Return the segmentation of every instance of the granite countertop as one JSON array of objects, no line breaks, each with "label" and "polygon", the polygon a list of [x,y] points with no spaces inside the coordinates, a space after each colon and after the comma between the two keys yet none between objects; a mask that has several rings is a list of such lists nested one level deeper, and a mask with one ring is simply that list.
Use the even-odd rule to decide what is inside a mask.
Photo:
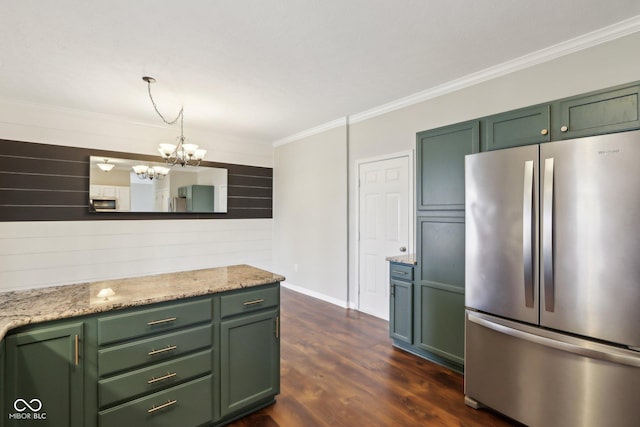
[{"label": "granite countertop", "polygon": [[[4,337],[9,330],[24,325],[109,311],[112,310],[216,293],[284,281],[283,276],[247,265],[235,265],[226,267],[103,281],[0,293],[0,340]],[[107,298],[98,296],[99,292],[110,288],[114,293]]]},{"label": "granite countertop", "polygon": [[415,258],[415,254],[401,254],[403,255],[390,256],[385,258],[386,260],[387,261],[405,264],[410,265],[416,265],[417,263]]}]

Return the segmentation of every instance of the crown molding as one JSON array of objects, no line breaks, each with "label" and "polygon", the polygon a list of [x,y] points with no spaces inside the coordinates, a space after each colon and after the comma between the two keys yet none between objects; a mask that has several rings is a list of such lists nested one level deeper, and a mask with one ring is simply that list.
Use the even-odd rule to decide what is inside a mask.
[{"label": "crown molding", "polygon": [[275,147],[283,145],[292,142],[317,134],[342,126],[346,126],[348,122],[347,117],[343,117],[312,128],[308,129],[275,141],[271,144]]},{"label": "crown molding", "polygon": [[[640,14],[628,19],[600,29],[534,52],[463,77],[379,106],[365,111],[348,116],[347,124],[352,124],[410,106],[487,81],[531,67],[635,33],[640,31]],[[274,146],[281,145],[301,139],[345,124],[345,120],[340,119],[298,133],[274,142]]]},{"label": "crown molding", "polygon": [[350,116],[350,123],[354,123],[422,102],[509,74],[583,50],[611,41],[636,32],[640,31],[640,14],[626,20],[534,52],[463,77],[426,90]]}]

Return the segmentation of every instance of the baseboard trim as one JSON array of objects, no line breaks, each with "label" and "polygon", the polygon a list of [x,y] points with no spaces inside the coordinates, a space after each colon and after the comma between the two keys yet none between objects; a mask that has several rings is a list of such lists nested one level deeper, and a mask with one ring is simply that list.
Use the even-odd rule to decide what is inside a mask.
[{"label": "baseboard trim", "polygon": [[281,286],[299,293],[330,303],[338,306],[342,308],[349,308],[347,302],[343,300],[337,299],[315,291],[287,282],[281,282]]}]

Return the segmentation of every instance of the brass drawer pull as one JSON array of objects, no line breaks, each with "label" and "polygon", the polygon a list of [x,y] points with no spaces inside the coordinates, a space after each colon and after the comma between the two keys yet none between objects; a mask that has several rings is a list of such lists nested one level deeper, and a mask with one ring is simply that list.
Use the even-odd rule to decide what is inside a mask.
[{"label": "brass drawer pull", "polygon": [[149,356],[153,356],[156,355],[170,351],[177,349],[177,346],[175,345],[168,345],[168,346],[162,349],[156,350],[155,349],[149,352],[148,353]]},{"label": "brass drawer pull", "polygon": [[79,364],[79,335],[77,334],[75,334],[74,343],[75,353],[74,362],[75,360],[75,365],[78,366]]},{"label": "brass drawer pull", "polygon": [[147,381],[148,384],[152,384],[169,379],[176,376],[178,374],[174,372],[175,373],[169,373],[163,376],[157,378],[153,378]]},{"label": "brass drawer pull", "polygon": [[405,271],[392,270],[393,275],[394,274],[397,274],[408,275],[409,273]]},{"label": "brass drawer pull", "polygon": [[177,403],[177,400],[173,399],[175,400],[170,400],[165,403],[158,406],[152,406],[152,408],[148,409],[148,413],[152,413],[162,409],[164,409],[173,405]]},{"label": "brass drawer pull", "polygon": [[252,305],[259,304],[265,301],[264,299],[256,299],[256,300],[244,302],[243,305],[246,306],[250,306]]},{"label": "brass drawer pull", "polygon": [[175,317],[171,317],[169,318],[158,320],[147,322],[147,324],[148,326],[152,326],[160,324],[162,324],[174,321],[178,319]]}]

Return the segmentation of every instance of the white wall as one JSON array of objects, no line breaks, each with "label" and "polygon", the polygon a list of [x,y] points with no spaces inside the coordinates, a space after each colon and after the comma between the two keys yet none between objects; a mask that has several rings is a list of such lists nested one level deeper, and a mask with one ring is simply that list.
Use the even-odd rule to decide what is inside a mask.
[{"label": "white wall", "polygon": [[[195,220],[27,222],[0,222],[0,291],[57,285],[244,263],[267,269],[272,269],[272,237],[273,219],[228,220],[224,219]],[[0,101],[0,139],[13,140],[157,155],[156,147],[162,141],[174,141],[178,133],[177,128],[130,122],[116,118],[86,113]],[[208,150],[207,160],[267,167],[273,167],[272,147],[264,142],[236,141],[188,128],[188,123],[185,132],[187,137]]]},{"label": "white wall", "polygon": [[[356,225],[357,175],[356,161],[415,148],[415,136],[417,132],[531,105],[634,81],[640,80],[640,32],[587,49],[407,107],[351,124],[348,128],[348,159],[346,164],[338,161],[324,168],[334,174],[348,173],[348,216],[349,302],[355,306],[357,293]],[[298,235],[309,232],[306,227],[317,227],[316,223],[305,218],[306,212],[299,209],[300,200],[290,196],[289,183],[281,178],[273,181],[276,198],[286,195],[286,199],[276,200],[277,209],[274,213],[275,231],[278,236],[278,246],[287,247],[297,244]],[[311,136],[275,148],[276,176],[284,171],[279,168],[295,164],[297,170],[304,171],[308,168],[317,168],[318,159],[325,160],[331,158],[337,147],[329,143],[332,130],[320,134],[320,141]],[[334,296],[347,294],[346,290],[337,288],[342,283],[318,280],[313,277],[299,275],[296,284],[318,293]],[[323,272],[341,268],[341,260],[336,260],[335,253],[321,248],[305,260],[316,265],[307,265],[306,269]],[[320,174],[307,174],[296,184],[305,196],[325,192],[325,177]],[[322,237],[326,242],[341,242],[345,237],[343,228],[325,228]],[[324,209],[337,223],[344,208],[340,204],[333,209]],[[277,264],[285,275],[290,276],[292,254],[286,254],[286,265]],[[274,249],[274,258],[279,254],[282,249]],[[287,173],[293,180],[294,170]]]},{"label": "white wall", "polygon": [[[621,84],[640,80],[640,33],[628,36],[581,51],[455,92],[363,121],[352,124],[349,129],[349,212],[355,213],[357,172],[355,165],[356,160],[415,148],[415,136],[417,132],[562,98]],[[349,274],[350,295],[355,297],[357,290],[357,261],[355,257],[356,244],[355,233],[356,219],[352,213],[349,218],[349,251],[350,255]],[[355,304],[353,297],[350,302]]]},{"label": "white wall", "polygon": [[347,164],[346,127],[342,126],[297,142],[276,147],[274,151],[274,219],[273,262],[274,270],[286,276],[288,285],[298,290],[343,306],[347,300]]}]

